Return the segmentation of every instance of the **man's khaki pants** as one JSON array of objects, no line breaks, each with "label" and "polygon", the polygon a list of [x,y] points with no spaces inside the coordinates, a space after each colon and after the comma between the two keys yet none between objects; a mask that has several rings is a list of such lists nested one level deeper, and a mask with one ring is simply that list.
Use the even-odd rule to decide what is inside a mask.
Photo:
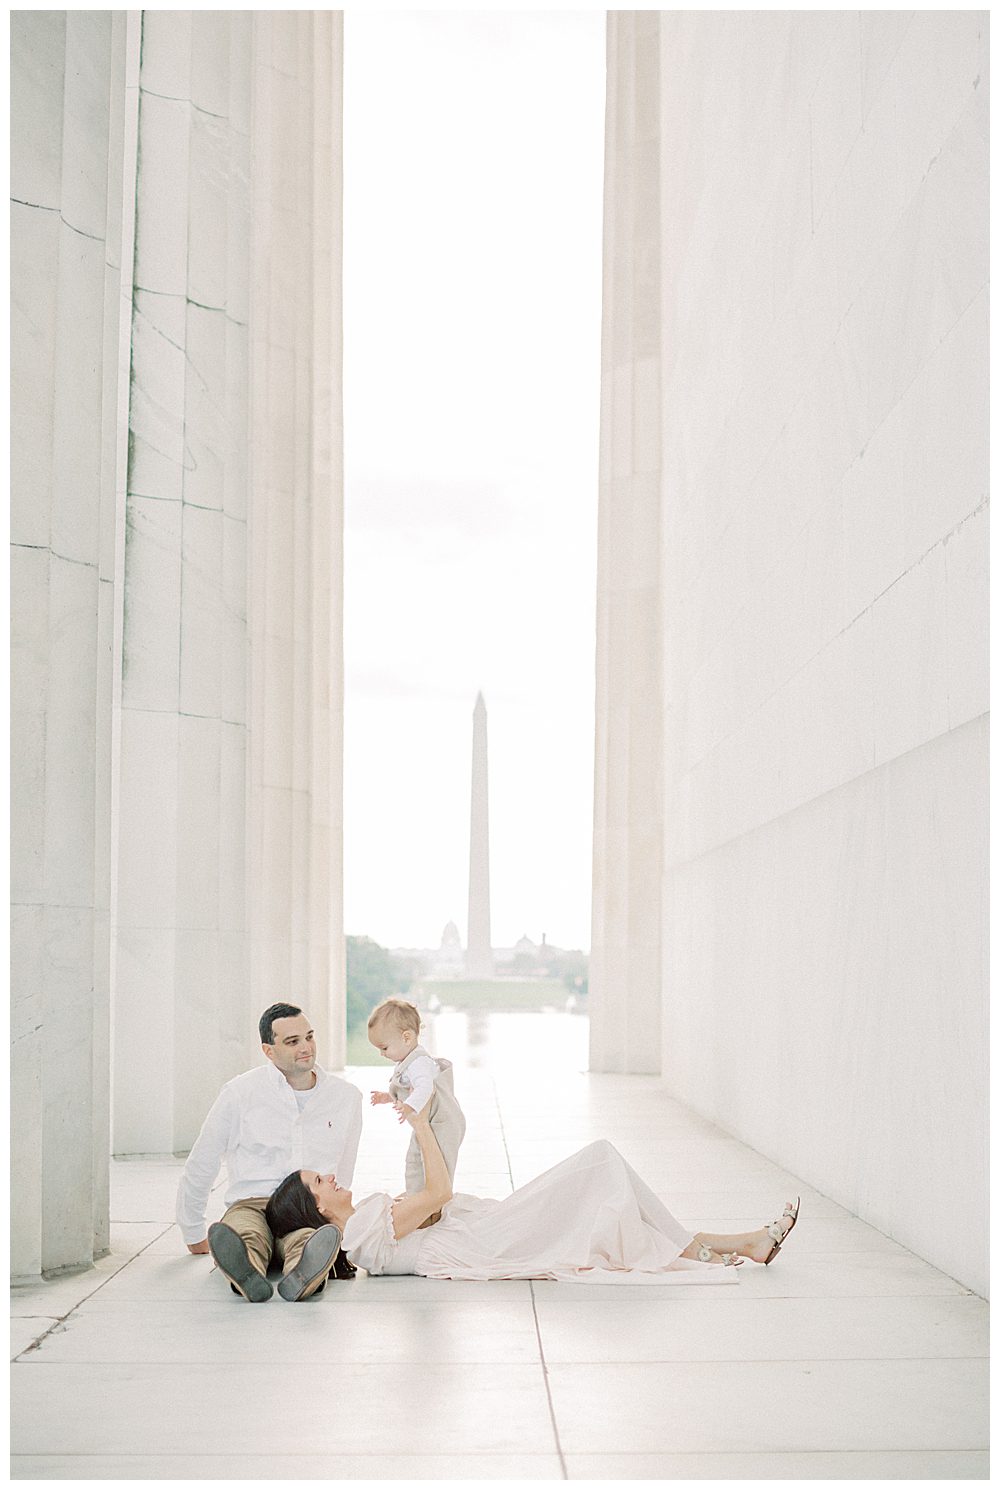
[{"label": "man's khaki pants", "polygon": [[[266,1276],[272,1253],[276,1254],[284,1275],[296,1268],[308,1239],[316,1233],[313,1228],[302,1228],[279,1238],[274,1237],[264,1217],[264,1213],[269,1197],[255,1197],[239,1201],[228,1208],[221,1220],[242,1238],[252,1265],[262,1276]],[[301,1297],[308,1297],[323,1287],[327,1278],[323,1275],[307,1288]]]}]

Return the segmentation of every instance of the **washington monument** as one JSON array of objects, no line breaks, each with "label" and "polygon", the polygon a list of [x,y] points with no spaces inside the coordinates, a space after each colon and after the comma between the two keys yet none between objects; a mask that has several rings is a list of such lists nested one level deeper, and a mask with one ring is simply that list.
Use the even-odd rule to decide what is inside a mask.
[{"label": "washington monument", "polygon": [[466,959],[466,975],[471,978],[492,978],[495,971],[491,940],[490,906],[487,742],[487,718],[485,704],[481,692],[477,696],[473,714],[473,734],[468,917],[468,937]]}]

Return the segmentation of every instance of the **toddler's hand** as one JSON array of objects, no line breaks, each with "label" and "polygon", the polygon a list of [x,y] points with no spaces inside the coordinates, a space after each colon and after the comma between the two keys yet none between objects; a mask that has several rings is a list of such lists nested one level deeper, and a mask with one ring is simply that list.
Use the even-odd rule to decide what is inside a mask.
[{"label": "toddler's hand", "polygon": [[381,1091],[373,1091],[371,1094],[371,1101],[372,1105],[378,1105],[392,1102],[393,1099],[390,1093]]},{"label": "toddler's hand", "polygon": [[414,1125],[419,1119],[421,1114],[416,1112],[412,1107],[397,1101],[393,1104],[400,1124],[408,1121]]}]

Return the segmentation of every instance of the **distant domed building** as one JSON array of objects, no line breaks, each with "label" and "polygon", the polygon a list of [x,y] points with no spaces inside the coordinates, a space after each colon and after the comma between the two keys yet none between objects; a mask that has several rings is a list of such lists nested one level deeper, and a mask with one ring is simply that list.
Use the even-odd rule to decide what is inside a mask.
[{"label": "distant domed building", "polygon": [[443,929],[440,946],[434,959],[431,975],[439,977],[461,977],[464,971],[464,957],[459,930],[453,921],[449,921]]}]

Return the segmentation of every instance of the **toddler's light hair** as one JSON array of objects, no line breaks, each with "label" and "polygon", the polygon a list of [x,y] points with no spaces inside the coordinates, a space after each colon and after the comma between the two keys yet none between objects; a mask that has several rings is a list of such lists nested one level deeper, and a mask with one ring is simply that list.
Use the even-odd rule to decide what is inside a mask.
[{"label": "toddler's light hair", "polygon": [[374,1008],[369,1017],[367,1027],[369,1033],[378,1025],[385,1023],[396,1031],[411,1030],[415,1035],[419,1035],[421,1024],[420,1014],[415,1005],[403,999],[392,997],[383,1000]]}]

